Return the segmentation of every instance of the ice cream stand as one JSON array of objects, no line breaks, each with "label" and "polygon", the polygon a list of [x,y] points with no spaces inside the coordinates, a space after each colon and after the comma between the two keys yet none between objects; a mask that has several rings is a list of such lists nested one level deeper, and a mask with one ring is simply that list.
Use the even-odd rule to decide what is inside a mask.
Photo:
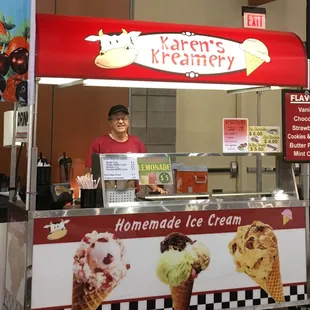
[{"label": "ice cream stand", "polygon": [[[36,112],[34,111],[34,122],[29,124],[33,137],[30,153],[32,168],[30,172],[26,206],[11,204],[9,214],[8,245],[5,305],[7,309],[111,309],[173,309],[177,310],[198,309],[251,308],[265,309],[308,305],[310,301],[307,296],[309,247],[309,229],[308,202],[299,200],[297,193],[265,199],[249,197],[245,199],[219,199],[210,195],[205,199],[165,200],[110,203],[106,199],[105,182],[102,182],[103,205],[88,209],[36,210]],[[61,87],[87,86],[194,89],[208,89],[230,91],[260,91],[284,88],[307,88],[307,60],[303,44],[297,36],[291,33],[142,22],[45,15],[37,15],[36,46],[36,89],[42,84],[52,84]],[[101,180],[106,178],[107,161],[127,162],[133,171],[127,179],[137,179],[136,158],[188,156],[225,156],[225,154],[189,154],[131,154],[97,155]],[[293,174],[281,180],[294,185]],[[245,153],[241,156],[260,156],[261,154]],[[60,54],[55,51],[54,46],[62,46]]]}]

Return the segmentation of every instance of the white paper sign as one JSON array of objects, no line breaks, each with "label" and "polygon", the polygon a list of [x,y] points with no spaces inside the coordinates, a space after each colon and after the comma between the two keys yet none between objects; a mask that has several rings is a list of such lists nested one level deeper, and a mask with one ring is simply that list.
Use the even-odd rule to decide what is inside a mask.
[{"label": "white paper sign", "polygon": [[24,142],[27,140],[29,123],[29,107],[19,107],[18,109],[17,120],[16,137],[16,141],[19,142]]},{"label": "white paper sign", "polygon": [[137,180],[139,179],[139,175],[137,159],[135,158],[127,158],[123,159],[116,158],[112,159],[105,159],[103,160],[104,170],[104,180]]}]

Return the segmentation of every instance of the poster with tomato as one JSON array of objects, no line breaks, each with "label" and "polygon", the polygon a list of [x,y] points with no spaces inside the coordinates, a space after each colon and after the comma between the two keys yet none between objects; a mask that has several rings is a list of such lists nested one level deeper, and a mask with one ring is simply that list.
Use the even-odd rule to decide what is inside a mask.
[{"label": "poster with tomato", "polygon": [[0,102],[18,102],[23,105],[27,105],[28,75],[29,49],[30,33],[30,8],[31,0],[11,0],[2,2],[0,8]]}]

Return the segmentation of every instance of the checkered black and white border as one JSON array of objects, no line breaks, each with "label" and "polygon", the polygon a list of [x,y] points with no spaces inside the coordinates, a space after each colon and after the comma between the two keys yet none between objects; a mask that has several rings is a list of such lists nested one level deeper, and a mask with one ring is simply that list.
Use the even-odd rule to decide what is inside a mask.
[{"label": "checkered black and white border", "polygon": [[[190,306],[189,310],[213,310],[234,308],[241,307],[248,307],[260,305],[266,305],[276,303],[263,289],[255,289],[253,290],[245,290],[210,294],[194,295],[191,298]],[[158,299],[137,301],[103,305],[100,309],[105,310],[173,310],[171,298],[164,298]],[[288,286],[284,287],[285,302],[290,302],[307,299],[307,289],[306,285],[298,285],[296,286]]]},{"label": "checkered black and white border", "polygon": [[4,306],[9,310],[23,310],[24,308],[13,296],[6,288],[4,291]]}]

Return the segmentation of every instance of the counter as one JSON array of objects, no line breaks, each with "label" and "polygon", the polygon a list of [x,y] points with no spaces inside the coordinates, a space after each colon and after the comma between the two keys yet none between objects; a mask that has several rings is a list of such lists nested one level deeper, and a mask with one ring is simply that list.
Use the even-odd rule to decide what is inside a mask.
[{"label": "counter", "polygon": [[[113,234],[118,241],[123,245],[126,255],[117,267],[126,266],[126,271],[116,286],[103,301],[102,309],[121,309],[125,307],[131,309],[170,309],[174,296],[169,285],[161,282],[156,273],[157,267],[163,256],[160,249],[161,242],[172,233],[181,233],[208,248],[210,262],[206,269],[199,272],[193,282],[192,291],[183,294],[183,298],[189,298],[190,305],[198,309],[198,305],[207,305],[208,309],[215,309],[258,306],[260,309],[308,304],[307,283],[305,201],[257,201],[255,205],[251,205],[247,202],[235,203],[214,203],[206,200],[196,201],[187,201],[146,202],[117,204],[112,208],[53,211],[29,211],[29,227],[33,228],[32,244],[27,245],[29,251],[33,253],[31,264],[27,262],[28,269],[32,265],[32,273],[28,272],[28,281],[32,281],[31,309],[60,309],[71,308],[72,300],[73,259],[81,245],[85,246],[94,235],[88,235],[94,232]],[[236,269],[238,257],[231,252],[233,240],[240,240],[240,227],[247,229],[256,222],[250,238],[263,234],[267,239],[275,234],[274,247],[268,246],[262,259],[266,260],[271,250],[279,264],[272,264],[272,277],[267,281],[260,281]],[[23,273],[11,267],[6,281],[6,304],[9,297],[16,296],[20,303],[24,287]],[[26,266],[26,257],[24,251],[27,241],[22,236],[23,220],[18,225],[16,221],[9,230],[11,242],[16,235],[23,246],[15,249],[17,255],[9,257],[9,263],[19,257],[19,266]],[[254,265],[249,253],[245,260],[252,270]],[[277,290],[272,289],[270,281],[278,281]],[[14,213],[22,220],[25,213]],[[18,291],[11,291],[18,283]],[[254,246],[253,251],[260,251]]]},{"label": "counter", "polygon": [[[245,307],[262,309],[309,305],[307,267],[309,244],[309,224],[307,217],[308,203],[298,199],[293,171],[281,180],[285,182],[286,194],[264,193],[180,193],[166,196],[144,195],[138,201],[108,202],[106,192],[113,189],[105,187],[106,182],[101,182],[102,208],[50,210],[43,211],[35,210],[25,211],[21,202],[9,205],[7,244],[7,257],[4,304],[8,310],[15,309],[53,310],[66,309],[113,310],[118,309],[153,310],[168,309],[183,310],[204,308],[209,309],[232,309]],[[94,162],[93,171],[95,179],[113,175],[111,169],[107,175],[104,167],[125,167],[126,159],[153,156],[149,154],[105,155],[100,154]],[[128,167],[136,167],[135,161],[131,160]],[[139,172],[126,174],[133,175],[139,178]],[[166,174],[173,174],[166,168]],[[167,154],[157,155],[167,158]],[[108,166],[105,160],[110,161]]]}]

